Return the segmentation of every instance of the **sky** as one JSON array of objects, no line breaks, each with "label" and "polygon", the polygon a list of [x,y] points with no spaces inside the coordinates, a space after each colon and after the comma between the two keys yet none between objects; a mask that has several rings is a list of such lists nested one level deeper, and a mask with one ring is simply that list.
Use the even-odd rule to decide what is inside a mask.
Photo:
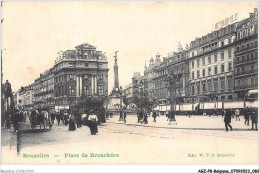
[{"label": "sky", "polygon": [[22,86],[26,86],[33,83],[44,71],[52,67],[59,51],[73,49],[79,44],[86,43],[96,46],[98,50],[105,52],[108,58],[109,74],[109,91],[112,91],[114,80],[113,68],[114,60],[114,52],[118,50],[119,81],[119,85],[123,87],[130,83],[134,72],[139,72],[143,73],[145,62],[149,65],[149,60],[158,53],[163,57],[167,56],[169,52],[177,51],[178,41],[184,47],[197,37],[205,35],[212,31],[212,25],[234,14],[238,13],[238,21],[249,17],[249,13],[253,12],[253,8],[257,7],[257,1],[219,2],[173,2],[167,1],[161,2],[118,2],[79,2],[81,1],[71,2],[66,1],[62,2],[31,2],[3,2],[2,13],[3,22],[2,25],[2,37],[1,44],[3,65],[3,81],[9,80],[12,86],[13,91],[17,91]]}]

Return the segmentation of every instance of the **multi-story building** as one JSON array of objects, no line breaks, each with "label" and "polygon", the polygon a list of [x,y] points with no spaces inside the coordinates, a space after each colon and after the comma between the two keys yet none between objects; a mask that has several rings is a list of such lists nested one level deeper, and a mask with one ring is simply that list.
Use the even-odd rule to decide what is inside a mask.
[{"label": "multi-story building", "polygon": [[96,51],[96,47],[86,43],[75,47],[75,50],[68,50],[62,53],[62,55],[58,61],[57,60],[53,68],[54,77],[55,101],[55,106],[61,108],[59,107],[67,108],[72,105],[76,104],[78,98],[84,95],[87,96],[96,96],[96,97],[108,95],[108,64],[106,56],[100,51]]},{"label": "multi-story building", "polygon": [[[168,66],[169,60],[165,57],[164,57],[162,62],[161,62],[159,53],[156,56],[155,62],[153,66],[153,77],[152,82],[153,80],[153,100],[160,104],[165,104],[167,103],[167,99],[169,95],[167,84],[168,82]],[[152,60],[151,62],[153,62]]]},{"label": "multi-story building", "polygon": [[198,38],[190,43],[189,58],[190,80],[190,91],[193,102],[201,102],[215,100],[233,100],[235,96],[233,92],[233,67],[234,51],[235,31],[237,23],[234,23],[219,30],[210,33],[205,36]]},{"label": "multi-story building", "polygon": [[133,96],[133,86],[131,82],[130,84],[129,84],[126,86],[125,87],[122,92],[123,92],[123,95],[129,100],[127,101],[131,101]]},{"label": "multi-story building", "polygon": [[244,100],[245,95],[251,90],[258,89],[258,13],[257,9],[254,9],[254,13],[250,13],[250,17],[239,22],[237,26],[236,35],[235,47],[234,70],[234,91],[237,95],[238,99]]},{"label": "multi-story building", "polygon": [[34,106],[37,108],[43,108],[54,109],[54,73],[53,68],[46,70],[44,73],[40,74],[40,77],[36,79],[34,83],[32,84],[34,91]]}]

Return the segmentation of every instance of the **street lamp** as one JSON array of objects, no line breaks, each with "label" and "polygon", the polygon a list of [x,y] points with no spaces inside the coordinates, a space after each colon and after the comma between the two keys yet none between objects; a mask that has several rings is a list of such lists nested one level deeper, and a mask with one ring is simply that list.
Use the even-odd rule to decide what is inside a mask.
[{"label": "street lamp", "polygon": [[122,89],[121,85],[119,89],[120,99],[120,114],[119,121],[123,121],[124,119],[123,120],[122,107]]},{"label": "street lamp", "polygon": [[[169,86],[170,90],[170,98],[171,104],[170,119],[170,123],[169,123],[170,125],[172,121],[176,121],[174,113],[174,108],[173,108],[175,104],[174,96],[173,95],[173,89],[172,91],[173,84],[171,83],[174,83],[175,98],[176,96],[176,78],[177,76],[173,74],[173,73],[171,70],[169,77],[168,75],[170,84]],[[173,82],[172,81],[173,79]]]}]

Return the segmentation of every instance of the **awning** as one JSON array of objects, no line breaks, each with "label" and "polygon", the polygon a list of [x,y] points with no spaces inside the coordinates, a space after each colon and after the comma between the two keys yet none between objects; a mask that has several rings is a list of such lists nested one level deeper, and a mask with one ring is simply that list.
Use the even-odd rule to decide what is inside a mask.
[{"label": "awning", "polygon": [[208,103],[205,103],[201,104],[201,108],[202,107],[201,109],[215,109],[217,108],[217,106],[216,102],[212,102]]},{"label": "awning", "polygon": [[238,101],[234,102],[224,102],[224,109],[231,109],[240,108],[244,108],[244,102],[242,101]]},{"label": "awning", "polygon": [[170,107],[172,106],[168,105],[162,105],[160,106],[159,107],[159,111],[170,111]]},{"label": "awning", "polygon": [[153,109],[153,110],[158,111],[159,111],[159,106],[158,106]]},{"label": "awning", "polygon": [[181,110],[184,111],[192,111],[192,104],[185,104],[181,105]]},{"label": "awning", "polygon": [[253,89],[255,90],[249,90],[248,93],[249,95],[254,94],[258,94],[258,89]]},{"label": "awning", "polygon": [[258,108],[258,101],[252,101],[254,102],[246,101],[246,107],[253,108],[251,107],[256,108]]},{"label": "awning", "polygon": [[257,108],[258,108],[258,101],[254,101],[252,107]]}]

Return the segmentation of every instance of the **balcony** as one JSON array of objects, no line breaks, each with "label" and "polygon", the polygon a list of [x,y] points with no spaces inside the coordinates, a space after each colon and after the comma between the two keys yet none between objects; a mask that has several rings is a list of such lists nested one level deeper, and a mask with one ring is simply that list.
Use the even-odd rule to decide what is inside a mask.
[{"label": "balcony", "polygon": [[237,72],[233,75],[238,76],[246,75],[250,74],[254,74],[258,73],[258,69],[254,69],[250,70],[241,72]]},{"label": "balcony", "polygon": [[246,51],[249,51],[253,49],[257,49],[259,47],[255,45],[252,46],[249,46],[249,48],[245,47],[246,48],[241,48],[238,50],[234,51],[235,56],[237,54],[238,54],[242,53]]},{"label": "balcony", "polygon": [[234,90],[243,90],[241,89],[245,90],[243,89],[249,89],[247,90],[258,88],[258,85],[256,84],[252,84],[254,85],[246,85],[234,86]]},{"label": "balcony", "polygon": [[250,63],[254,61],[257,61],[258,59],[258,57],[254,56],[253,57],[247,58],[246,58],[243,60],[238,61],[236,60],[234,61],[234,65],[246,64]]}]

